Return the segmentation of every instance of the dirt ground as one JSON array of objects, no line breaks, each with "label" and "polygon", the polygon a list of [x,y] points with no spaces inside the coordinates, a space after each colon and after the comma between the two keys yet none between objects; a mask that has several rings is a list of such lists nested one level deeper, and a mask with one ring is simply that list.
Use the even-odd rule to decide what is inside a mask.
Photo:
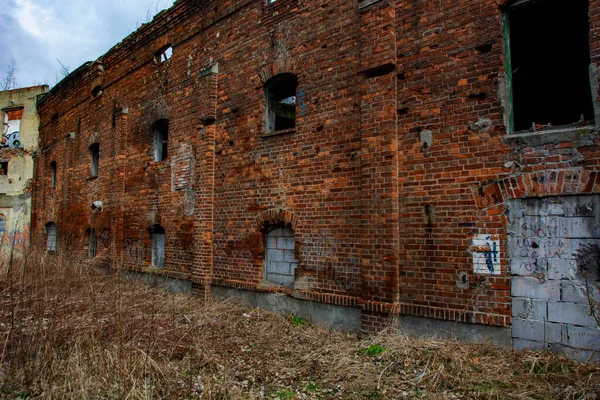
[{"label": "dirt ground", "polygon": [[89,399],[404,399],[600,399],[600,368],[596,365],[579,363],[543,352],[515,352],[509,349],[449,341],[408,339],[392,331],[369,337],[334,331],[311,325],[300,316],[282,316],[256,309],[247,309],[230,302],[216,302],[169,293],[96,271],[72,255],[36,258],[33,254],[27,261],[2,266],[0,272],[0,394],[1,398]]}]

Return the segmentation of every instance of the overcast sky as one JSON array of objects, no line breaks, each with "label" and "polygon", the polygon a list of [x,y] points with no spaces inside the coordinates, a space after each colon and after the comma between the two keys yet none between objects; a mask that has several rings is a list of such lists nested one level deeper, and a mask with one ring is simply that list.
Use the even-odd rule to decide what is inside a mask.
[{"label": "overcast sky", "polygon": [[162,9],[171,6],[175,0],[0,0],[0,76],[4,76],[11,59],[15,59],[17,70],[17,83],[19,87],[31,86],[46,83],[52,86],[62,78],[60,65],[57,59],[72,71],[85,62],[95,60],[137,28],[142,23],[151,20],[152,16]]}]

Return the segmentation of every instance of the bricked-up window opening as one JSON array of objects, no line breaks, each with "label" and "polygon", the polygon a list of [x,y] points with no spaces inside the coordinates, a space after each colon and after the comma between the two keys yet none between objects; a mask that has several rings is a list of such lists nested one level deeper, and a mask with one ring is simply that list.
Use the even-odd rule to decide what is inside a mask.
[{"label": "bricked-up window opening", "polygon": [[507,49],[509,53],[509,67],[512,77],[512,131],[523,131],[572,124],[583,124],[594,119],[594,114],[589,76],[590,56],[589,39],[588,0],[545,0],[541,1],[520,1],[508,10],[507,16],[510,40]]},{"label": "bricked-up window opening", "polygon": [[168,137],[169,119],[162,119],[155,122],[152,126],[153,137],[154,145],[154,160],[158,162],[165,160],[168,156]]},{"label": "bricked-up window opening", "polygon": [[91,228],[87,230],[88,246],[88,257],[91,259],[95,258],[97,253],[97,239],[96,232],[95,228]]},{"label": "bricked-up window opening", "polygon": [[165,230],[159,225],[153,225],[150,230],[152,242],[151,265],[153,268],[157,268],[161,269],[164,268],[165,260]]},{"label": "bricked-up window opening", "polygon": [[171,46],[167,45],[155,53],[155,58],[154,56],[155,61],[157,64],[162,63],[167,61],[171,58],[173,51]]},{"label": "bricked-up window opening", "polygon": [[99,172],[100,145],[97,143],[90,145],[91,168],[91,177],[97,177]]},{"label": "bricked-up window opening", "polygon": [[265,238],[266,249],[265,254],[265,275],[266,281],[275,284],[290,288],[294,288],[295,272],[298,266],[298,261],[295,256],[295,232],[290,226],[276,225],[268,229]]},{"label": "bricked-up window opening", "polygon": [[268,133],[295,128],[296,120],[296,104],[297,78],[294,74],[288,73],[283,73],[275,76],[265,83],[266,117],[266,132]]},{"label": "bricked-up window opening", "polygon": [[57,231],[55,223],[51,222],[50,222],[45,225],[46,240],[47,248],[48,253],[49,252],[55,252],[57,247]]},{"label": "bricked-up window opening", "polygon": [[0,176],[4,175],[4,176],[8,175],[8,168],[9,162],[7,161],[0,161]]},{"label": "bricked-up window opening", "polygon": [[99,97],[102,93],[103,91],[101,86],[99,85],[93,88],[91,93],[93,98]]},{"label": "bricked-up window opening", "polygon": [[50,165],[51,169],[51,187],[54,189],[56,186],[56,179],[57,169],[57,165],[56,161],[52,161]]}]

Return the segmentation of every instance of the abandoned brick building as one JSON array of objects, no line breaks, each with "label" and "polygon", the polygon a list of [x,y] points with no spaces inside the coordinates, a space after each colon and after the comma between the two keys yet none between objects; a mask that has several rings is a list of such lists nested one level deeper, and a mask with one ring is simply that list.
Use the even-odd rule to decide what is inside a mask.
[{"label": "abandoned brick building", "polygon": [[376,330],[396,315],[405,333],[449,332],[475,340],[491,339],[518,348],[548,348],[568,351],[581,359],[589,356],[600,339],[585,290],[596,296],[593,261],[600,237],[600,145],[596,123],[600,123],[597,67],[600,60],[600,0],[517,0],[179,0],[94,62],[85,63],[52,89],[39,103],[41,142],[35,165],[32,235],[51,252],[60,247],[83,251],[92,260],[137,277],[191,292],[238,295],[257,305],[290,311],[352,330]]}]

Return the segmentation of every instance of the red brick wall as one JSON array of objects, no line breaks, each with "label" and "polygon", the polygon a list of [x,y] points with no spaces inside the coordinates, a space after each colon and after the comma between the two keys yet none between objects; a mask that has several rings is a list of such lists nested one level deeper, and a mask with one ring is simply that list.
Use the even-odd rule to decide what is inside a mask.
[{"label": "red brick wall", "polygon": [[[84,250],[86,228],[111,232],[106,251],[115,267],[150,272],[150,225],[160,224],[166,229],[166,275],[194,281],[196,290],[209,283],[251,290],[263,290],[263,223],[289,222],[296,230],[297,298],[364,308],[366,317],[396,313],[503,326],[510,325],[510,293],[505,224],[505,201],[527,195],[551,195],[537,189],[534,171],[549,170],[547,179],[562,179],[566,172],[577,175],[579,192],[599,192],[595,183],[599,152],[597,139],[585,146],[572,143],[529,145],[506,140],[502,91],[506,81],[501,3],[493,0],[426,1],[382,0],[360,9],[356,0],[279,0],[272,6],[261,0],[181,1],[133,34],[93,64],[85,64],[41,101],[41,154],[36,160],[33,230],[41,240],[45,223],[53,220],[58,226],[59,242]],[[280,72],[294,72],[298,78],[297,126],[293,133],[264,137],[263,83]],[[473,275],[471,244],[475,234],[500,234],[502,273],[494,276]],[[169,118],[169,159],[154,163],[151,124],[159,118]],[[597,62],[600,0],[590,1],[592,61]],[[90,144],[100,143],[100,175],[90,179]],[[157,66],[153,59],[156,51],[169,43],[173,48],[172,59]],[[419,135],[424,129],[433,132],[433,146],[422,150]],[[58,161],[57,188],[50,187],[50,161]],[[457,288],[460,272],[468,275],[469,288]],[[489,118],[490,129],[475,129],[472,123]],[[101,83],[103,94],[92,100],[90,90]],[[105,203],[101,212],[91,210],[90,204],[98,199]],[[506,188],[513,180],[523,187],[518,194]],[[424,222],[424,209],[433,212],[430,225]],[[569,193],[569,186],[561,184],[553,193]],[[193,174],[174,175],[174,171],[193,170]]]}]

